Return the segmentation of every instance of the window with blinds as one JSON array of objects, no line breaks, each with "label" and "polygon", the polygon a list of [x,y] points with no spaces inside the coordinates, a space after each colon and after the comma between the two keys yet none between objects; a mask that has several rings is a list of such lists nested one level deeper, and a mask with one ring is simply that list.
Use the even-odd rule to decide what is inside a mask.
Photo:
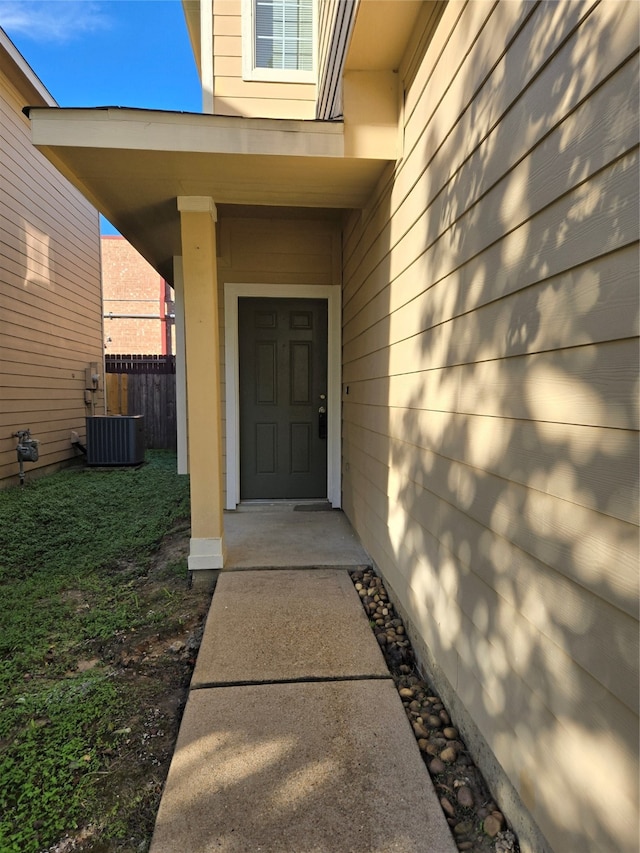
[{"label": "window with blinds", "polygon": [[304,84],[316,84],[316,67],[317,15],[317,0],[242,0],[242,74],[244,80],[251,81]]},{"label": "window with blinds", "polygon": [[253,0],[254,34],[254,63],[256,68],[292,71],[313,71],[313,0]]},{"label": "window with blinds", "polygon": [[254,0],[255,64],[256,68],[271,68],[292,71],[313,71],[313,0]]}]

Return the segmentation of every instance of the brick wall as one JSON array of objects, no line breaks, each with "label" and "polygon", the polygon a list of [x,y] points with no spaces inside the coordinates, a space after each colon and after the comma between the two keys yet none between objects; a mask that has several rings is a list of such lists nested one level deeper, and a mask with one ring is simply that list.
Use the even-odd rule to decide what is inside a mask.
[{"label": "brick wall", "polygon": [[134,248],[121,236],[103,236],[101,240],[102,252],[102,263],[105,353],[148,354],[172,354],[174,302],[172,289]]}]

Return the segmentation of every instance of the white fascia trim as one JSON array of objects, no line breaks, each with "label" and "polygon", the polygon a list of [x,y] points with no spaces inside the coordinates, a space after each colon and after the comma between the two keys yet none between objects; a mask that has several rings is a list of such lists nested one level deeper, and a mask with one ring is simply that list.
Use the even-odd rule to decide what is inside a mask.
[{"label": "white fascia trim", "polygon": [[235,283],[225,283],[224,288],[225,343],[226,418],[226,509],[235,510],[240,500],[240,465],[238,299],[244,297],[326,299],[328,304],[328,375],[327,498],[334,508],[341,508],[341,288],[336,286],[247,284]]},{"label": "white fascia trim", "polygon": [[344,158],[344,125],[340,122],[309,121],[293,119],[271,119],[217,116],[188,113],[120,108],[52,108],[40,107],[30,110],[33,143],[37,146],[54,146],[123,150],[168,151],[176,153],[243,154],[286,156]]},{"label": "white fascia trim", "polygon": [[224,558],[224,545],[222,537],[217,538],[190,538],[190,553],[188,557],[188,571],[194,571],[218,569],[223,568]]},{"label": "white fascia trim", "polygon": [[4,30],[0,28],[0,50],[5,52],[13,64],[13,68],[9,68],[8,75],[21,94],[27,93],[28,103],[34,104],[34,96],[30,90],[35,90],[36,98],[44,105],[56,107],[57,102],[7,35]]}]

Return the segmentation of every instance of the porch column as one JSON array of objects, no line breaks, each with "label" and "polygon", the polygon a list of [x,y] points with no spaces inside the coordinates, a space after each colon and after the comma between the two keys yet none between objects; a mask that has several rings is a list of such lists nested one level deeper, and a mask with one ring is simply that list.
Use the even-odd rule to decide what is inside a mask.
[{"label": "porch column", "polygon": [[188,449],[191,503],[191,537],[188,565],[189,571],[214,570],[223,568],[224,554],[222,488],[221,398],[218,299],[215,224],[217,217],[215,204],[210,197],[182,196],[177,199],[181,222],[188,430]]}]

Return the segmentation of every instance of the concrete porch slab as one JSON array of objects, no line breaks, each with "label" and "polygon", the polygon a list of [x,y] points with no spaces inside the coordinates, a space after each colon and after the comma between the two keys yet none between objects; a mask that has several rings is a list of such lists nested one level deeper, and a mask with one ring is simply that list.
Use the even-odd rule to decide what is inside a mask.
[{"label": "concrete porch slab", "polygon": [[311,569],[231,572],[220,575],[212,601],[191,684],[192,689],[197,686],[325,678],[390,677],[388,669],[347,571],[338,569]]},{"label": "concrete porch slab", "polygon": [[150,853],[249,853],[393,853],[456,853],[456,848],[393,683],[386,680],[256,685],[191,690],[157,819]]},{"label": "concrete porch slab", "polygon": [[309,502],[283,502],[275,504],[264,504],[242,505],[235,511],[224,513],[224,521],[226,552],[225,569],[308,567],[354,567],[370,564],[370,559],[360,544],[345,515],[339,510],[319,511],[304,511],[315,506]]}]

